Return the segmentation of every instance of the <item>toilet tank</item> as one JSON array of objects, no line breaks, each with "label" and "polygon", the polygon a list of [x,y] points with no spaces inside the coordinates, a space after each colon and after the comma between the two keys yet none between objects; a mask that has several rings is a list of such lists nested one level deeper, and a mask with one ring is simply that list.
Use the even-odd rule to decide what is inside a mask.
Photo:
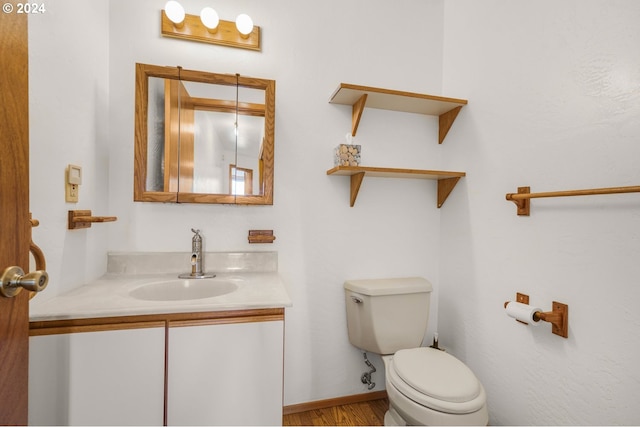
[{"label": "toilet tank", "polygon": [[383,355],[392,354],[401,349],[420,347],[427,327],[432,286],[430,282],[423,278],[417,277],[403,278],[360,280],[348,280],[344,284],[346,303],[348,333],[351,344],[363,350]]}]

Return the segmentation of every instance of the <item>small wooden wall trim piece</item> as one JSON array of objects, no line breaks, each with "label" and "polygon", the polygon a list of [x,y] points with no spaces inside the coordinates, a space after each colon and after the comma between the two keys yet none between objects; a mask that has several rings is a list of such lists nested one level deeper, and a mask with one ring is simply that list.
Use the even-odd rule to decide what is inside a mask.
[{"label": "small wooden wall trim piece", "polygon": [[387,394],[386,390],[366,393],[328,399],[284,406],[283,411],[283,415],[293,414],[312,410],[328,408],[336,406],[344,405],[375,400],[387,398]]},{"label": "small wooden wall trim piece", "polygon": [[248,241],[250,244],[259,243],[272,243],[277,238],[273,234],[273,230],[249,230],[248,237]]}]

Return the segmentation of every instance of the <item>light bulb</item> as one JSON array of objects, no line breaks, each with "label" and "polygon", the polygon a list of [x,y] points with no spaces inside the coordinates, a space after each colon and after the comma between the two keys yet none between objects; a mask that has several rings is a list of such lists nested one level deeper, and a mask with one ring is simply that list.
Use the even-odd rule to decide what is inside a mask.
[{"label": "light bulb", "polygon": [[236,26],[241,35],[245,38],[249,36],[253,30],[253,22],[251,18],[246,14],[239,14],[236,19]]},{"label": "light bulb", "polygon": [[166,14],[168,19],[177,25],[181,24],[184,20],[185,16],[185,11],[181,4],[177,1],[173,0],[169,0],[165,5],[164,10]]},{"label": "light bulb", "polygon": [[219,22],[219,17],[217,13],[212,7],[206,7],[202,9],[200,14],[200,18],[204,26],[208,28],[210,31],[214,31],[217,29]]}]

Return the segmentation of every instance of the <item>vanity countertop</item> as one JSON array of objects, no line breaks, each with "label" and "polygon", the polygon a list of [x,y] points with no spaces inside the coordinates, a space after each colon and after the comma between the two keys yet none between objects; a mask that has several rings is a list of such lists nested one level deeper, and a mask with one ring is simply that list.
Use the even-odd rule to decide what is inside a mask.
[{"label": "vanity countertop", "polygon": [[272,308],[284,308],[292,305],[281,278],[277,272],[244,272],[240,273],[219,273],[215,278],[232,282],[239,288],[233,292],[209,298],[173,301],[150,301],[133,298],[128,293],[151,282],[178,279],[176,274],[119,274],[108,273],[97,280],[69,292],[41,302],[36,299],[31,301],[30,314],[30,321],[49,321],[56,320],[157,314]]}]

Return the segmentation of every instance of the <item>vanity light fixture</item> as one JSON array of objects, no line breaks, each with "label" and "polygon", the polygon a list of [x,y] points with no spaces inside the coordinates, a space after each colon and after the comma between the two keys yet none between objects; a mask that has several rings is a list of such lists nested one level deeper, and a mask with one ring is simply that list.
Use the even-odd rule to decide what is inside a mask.
[{"label": "vanity light fixture", "polygon": [[212,7],[206,7],[201,10],[200,17],[202,23],[207,29],[211,33],[216,33],[219,25],[219,17],[217,13]]},{"label": "vanity light fixture", "polygon": [[251,17],[246,14],[241,14],[237,16],[235,23],[237,29],[243,38],[248,38],[252,31],[254,26]]},{"label": "vanity light fixture", "polygon": [[212,7],[206,7],[201,11],[200,16],[186,14],[180,3],[174,0],[169,0],[161,13],[161,32],[163,36],[172,37],[233,47],[255,50],[261,50],[260,35],[260,27],[254,25],[252,20],[247,14],[239,14],[235,22],[220,20],[217,13]]},{"label": "vanity light fixture", "polygon": [[182,5],[177,1],[173,0],[169,0],[166,4],[164,10],[168,19],[177,27],[180,28],[184,27],[185,11]]}]

